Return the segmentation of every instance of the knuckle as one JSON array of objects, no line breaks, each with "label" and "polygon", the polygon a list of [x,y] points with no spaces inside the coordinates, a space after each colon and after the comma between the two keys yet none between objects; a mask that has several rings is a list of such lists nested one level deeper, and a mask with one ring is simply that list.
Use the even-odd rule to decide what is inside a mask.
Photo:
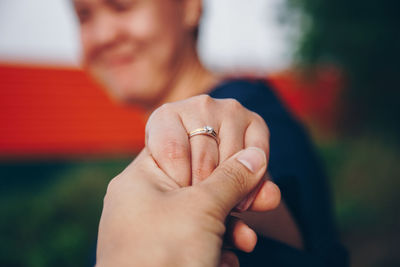
[{"label": "knuckle", "polygon": [[157,109],[162,110],[168,110],[171,106],[171,104],[169,103],[165,103],[163,104]]},{"label": "knuckle", "polygon": [[115,177],[108,183],[106,191],[104,198],[104,202],[108,202],[111,196],[112,196],[118,192],[121,185],[121,178],[119,175]]},{"label": "knuckle", "polygon": [[259,114],[255,112],[251,112],[251,116],[253,117],[252,119],[257,122],[261,124],[265,124],[263,125],[267,126],[265,121],[264,120]]},{"label": "knuckle", "polygon": [[232,112],[236,112],[242,109],[243,109],[243,107],[240,103],[240,102],[235,99],[231,98],[227,99],[225,99],[225,104],[227,109]]},{"label": "knuckle", "polygon": [[196,96],[195,99],[201,109],[206,109],[210,107],[214,101],[214,99],[208,95],[204,94],[202,95]]},{"label": "knuckle", "polygon": [[211,102],[212,101],[212,97],[208,96],[210,95],[205,94],[201,94],[201,95],[196,96],[197,99],[202,102],[207,103]]},{"label": "knuckle", "polygon": [[148,120],[146,124],[146,129],[147,131],[150,125],[151,125],[153,121],[158,121],[163,119],[164,117],[169,116],[170,116],[173,111],[172,104],[168,103],[162,105],[153,111]]},{"label": "knuckle", "polygon": [[153,114],[158,115],[169,114],[172,110],[172,104],[170,103],[166,103],[162,105],[156,109],[153,113]]},{"label": "knuckle", "polygon": [[252,118],[252,120],[264,128],[264,130],[268,137],[270,137],[270,133],[269,128],[267,124],[263,118],[258,114],[255,112],[251,112]]}]

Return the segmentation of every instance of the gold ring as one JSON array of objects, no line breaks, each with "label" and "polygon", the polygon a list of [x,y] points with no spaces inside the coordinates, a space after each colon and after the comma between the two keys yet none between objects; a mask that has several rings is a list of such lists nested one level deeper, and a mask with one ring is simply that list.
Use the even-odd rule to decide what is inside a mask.
[{"label": "gold ring", "polygon": [[199,128],[192,131],[188,134],[189,138],[189,139],[194,136],[199,135],[204,135],[212,137],[217,143],[218,145],[219,143],[219,139],[218,135],[214,129],[213,127],[209,126],[204,126],[203,128]]}]

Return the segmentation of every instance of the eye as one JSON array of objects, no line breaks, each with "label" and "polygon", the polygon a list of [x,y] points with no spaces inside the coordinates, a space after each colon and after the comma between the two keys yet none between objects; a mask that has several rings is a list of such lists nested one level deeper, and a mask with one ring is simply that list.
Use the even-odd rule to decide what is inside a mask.
[{"label": "eye", "polygon": [[112,7],[115,11],[122,12],[130,9],[133,5],[135,1],[133,0],[109,0],[109,2]]},{"label": "eye", "polygon": [[77,8],[76,6],[75,11],[80,23],[82,24],[86,22],[90,19],[91,13],[90,9],[88,8],[81,7]]}]

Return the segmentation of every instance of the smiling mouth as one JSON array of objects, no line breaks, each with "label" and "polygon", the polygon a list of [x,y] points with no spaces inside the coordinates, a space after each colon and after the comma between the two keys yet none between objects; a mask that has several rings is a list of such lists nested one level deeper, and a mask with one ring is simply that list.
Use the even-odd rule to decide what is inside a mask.
[{"label": "smiling mouth", "polygon": [[119,67],[125,66],[130,64],[135,61],[134,60],[135,57],[132,55],[117,55],[113,56],[108,56],[107,59],[104,59],[103,62],[106,67],[116,68]]}]

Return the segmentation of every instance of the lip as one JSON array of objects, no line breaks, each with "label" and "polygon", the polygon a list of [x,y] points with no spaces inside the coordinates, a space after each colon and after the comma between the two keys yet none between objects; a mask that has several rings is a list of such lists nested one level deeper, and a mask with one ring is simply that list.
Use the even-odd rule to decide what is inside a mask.
[{"label": "lip", "polygon": [[124,66],[132,63],[133,62],[134,62],[135,57],[132,55],[108,55],[103,61],[104,65],[108,67],[115,68]]}]

